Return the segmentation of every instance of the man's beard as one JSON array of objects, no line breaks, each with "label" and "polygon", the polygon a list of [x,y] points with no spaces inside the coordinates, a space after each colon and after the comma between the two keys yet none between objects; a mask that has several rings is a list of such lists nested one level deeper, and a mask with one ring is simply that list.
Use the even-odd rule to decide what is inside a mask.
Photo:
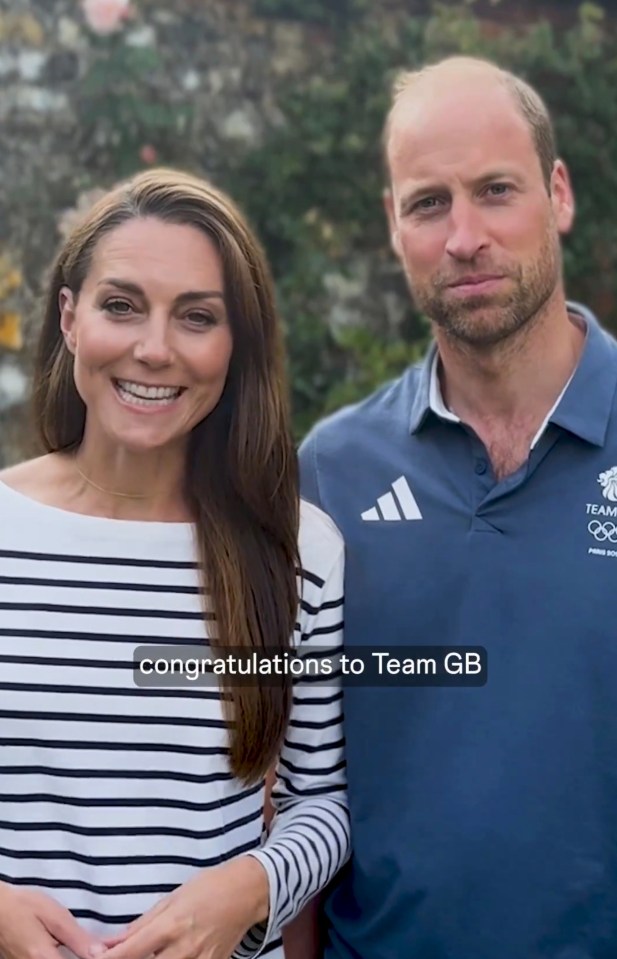
[{"label": "man's beard", "polygon": [[544,242],[534,263],[526,269],[519,265],[516,269],[497,269],[494,265],[479,261],[469,261],[459,275],[474,273],[492,273],[506,275],[514,287],[509,292],[470,296],[460,300],[446,296],[448,284],[456,281],[456,276],[436,275],[427,287],[413,290],[413,296],[420,310],[453,340],[471,347],[490,347],[508,340],[535,320],[541,313],[555,290],[561,275],[561,261],[558,241],[552,232],[547,231]]}]

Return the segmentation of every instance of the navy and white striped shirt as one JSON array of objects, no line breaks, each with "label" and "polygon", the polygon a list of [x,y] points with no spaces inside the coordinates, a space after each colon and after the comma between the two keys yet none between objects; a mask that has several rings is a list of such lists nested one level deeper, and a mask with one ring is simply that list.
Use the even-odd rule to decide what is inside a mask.
[{"label": "navy and white striped shirt", "polygon": [[[263,830],[264,783],[246,789],[229,772],[227,731],[218,687],[141,688],[134,682],[133,655],[137,645],[208,644],[191,524],[121,521],[72,513],[36,502],[0,483],[0,880],[39,889],[66,906],[86,929],[95,934],[110,936],[200,870],[246,852],[258,857],[268,873],[271,909],[267,924],[249,931],[237,954],[283,956],[279,930],[334,875],[349,855],[349,839],[341,729],[341,693],[335,682],[295,681],[293,708],[273,794],[276,816],[268,839]],[[302,596],[294,642],[335,651],[342,646],[343,543],[335,526],[318,508],[302,503],[300,533]]]}]

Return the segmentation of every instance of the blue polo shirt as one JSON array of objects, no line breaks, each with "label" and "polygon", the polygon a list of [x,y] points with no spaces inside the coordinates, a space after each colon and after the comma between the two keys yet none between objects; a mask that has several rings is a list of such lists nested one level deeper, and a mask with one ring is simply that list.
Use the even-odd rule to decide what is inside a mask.
[{"label": "blue polo shirt", "polygon": [[514,474],[496,483],[485,448],[474,433],[444,409],[434,371],[434,348],[423,363],[358,405],[344,410],[315,427],[301,448],[303,494],[332,516],[347,541],[345,640],[349,646],[485,646],[488,660],[488,682],[477,688],[415,687],[345,688],[344,701],[353,855],[326,902],[329,959],[615,959],[617,942],[617,345],[584,308],[569,304],[587,328],[584,349],[574,375],[534,441],[527,462]]}]

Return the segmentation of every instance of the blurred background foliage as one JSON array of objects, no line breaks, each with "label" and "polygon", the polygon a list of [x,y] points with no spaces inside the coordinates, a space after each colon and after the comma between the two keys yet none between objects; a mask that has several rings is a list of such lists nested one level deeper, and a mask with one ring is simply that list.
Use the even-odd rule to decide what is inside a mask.
[{"label": "blurred background foliage", "polygon": [[[287,320],[297,428],[300,435],[317,417],[366,394],[383,380],[399,372],[426,347],[426,328],[412,319],[385,338],[368,329],[344,329],[337,334],[325,320],[327,296],[322,279],[337,261],[343,266],[355,252],[378,258],[390,256],[380,196],[385,183],[381,155],[381,130],[389,99],[389,82],[400,67],[413,68],[454,52],[488,57],[528,79],[542,93],[554,118],[559,148],[570,169],[577,197],[577,221],[563,249],[569,297],[592,304],[606,324],[617,330],[617,47],[614,29],[606,22],[604,10],[591,2],[580,5],[575,24],[561,30],[547,21],[488,30],[475,14],[473,2],[457,4],[434,2],[428,16],[394,18],[386,32],[378,15],[363,2],[347,1],[347,15],[354,18],[354,30],[341,30],[337,38],[338,55],[331,60],[330,70],[289,91],[281,104],[287,123],[273,132],[261,149],[245,156],[229,178],[229,186],[251,216],[270,253],[279,285],[283,314]],[[306,7],[290,0],[270,0],[269,7]],[[328,4],[313,2],[314,15],[325,17]]]},{"label": "blurred background foliage", "polygon": [[[577,196],[577,222],[563,246],[569,297],[590,304],[605,325],[617,332],[617,41],[613,5],[542,0],[550,16],[538,18],[534,3],[493,0],[418,3],[412,14],[405,0],[245,0],[238,4],[237,49],[261,50],[263,23],[299,23],[318,53],[309,68],[283,75],[273,95],[244,99],[241,118],[215,95],[223,84],[234,90],[233,68],[213,62],[206,93],[195,64],[209,40],[199,13],[200,2],[212,13],[211,37],[228,37],[228,24],[217,26],[214,0],[183,0],[177,11],[158,11],[157,29],[166,31],[167,44],[155,41],[153,4],[140,0],[80,0],[84,6],[116,16],[116,22],[93,29],[84,54],[78,27],[65,17],[60,24],[68,50],[51,58],[47,68],[56,83],[50,109],[69,87],[72,122],[65,143],[67,162],[79,156],[71,181],[54,171],[55,209],[72,206],[55,227],[38,217],[51,183],[30,175],[21,193],[25,269],[45,258],[90,195],[132,171],[161,162],[208,175],[231,193],[249,217],[269,254],[287,334],[296,436],[299,440],[318,417],[360,398],[420,356],[427,344],[428,324],[416,313],[390,249],[381,197],[385,183],[381,155],[381,131],[394,74],[453,53],[477,54],[494,60],[528,79],[543,95],[554,117],[559,148],[569,167]],[[0,29],[12,44],[41,45],[34,16],[0,15]],[[14,300],[0,299],[0,356],[16,342]],[[235,140],[236,149],[208,149],[221,129],[234,136],[252,122],[260,128],[258,137]],[[20,62],[22,73],[36,71],[36,52]],[[23,159],[38,163],[36,152]],[[15,177],[21,161],[15,151]],[[31,0],[34,11],[43,0]]]}]

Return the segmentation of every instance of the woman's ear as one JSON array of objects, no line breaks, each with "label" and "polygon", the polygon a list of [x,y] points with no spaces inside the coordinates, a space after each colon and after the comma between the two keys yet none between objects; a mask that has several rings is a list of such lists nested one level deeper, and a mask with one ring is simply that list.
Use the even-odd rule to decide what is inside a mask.
[{"label": "woman's ear", "polygon": [[76,345],[75,328],[75,305],[76,299],[74,294],[67,286],[63,286],[60,290],[58,300],[60,315],[60,327],[63,334],[67,348],[73,355],[75,352]]}]

